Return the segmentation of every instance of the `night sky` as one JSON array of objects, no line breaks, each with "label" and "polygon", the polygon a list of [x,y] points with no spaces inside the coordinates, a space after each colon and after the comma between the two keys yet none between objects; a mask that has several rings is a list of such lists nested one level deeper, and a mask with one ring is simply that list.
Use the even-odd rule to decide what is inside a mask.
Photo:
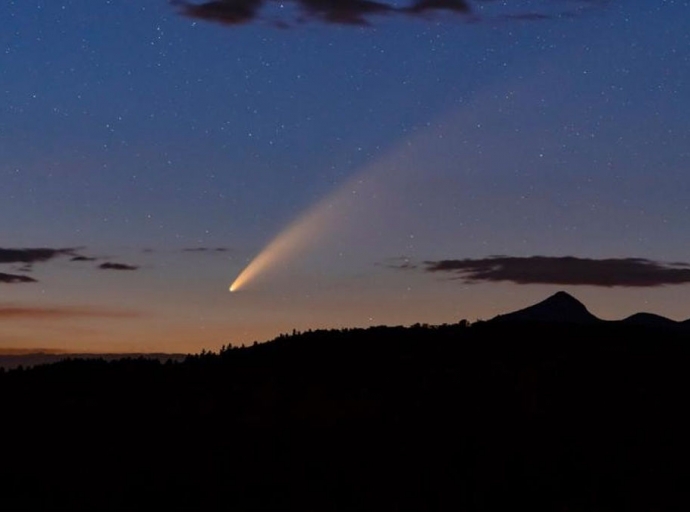
[{"label": "night sky", "polygon": [[[529,305],[560,289],[568,290],[602,318],[615,319],[643,310],[682,320],[690,315],[690,2],[668,0],[516,0],[511,2],[446,0],[381,3],[365,0],[225,0],[191,3],[156,0],[14,0],[0,5],[0,350],[38,348],[83,351],[196,351],[266,339],[296,329],[472,321]],[[234,294],[227,288],[262,249],[280,236],[292,245]]]}]

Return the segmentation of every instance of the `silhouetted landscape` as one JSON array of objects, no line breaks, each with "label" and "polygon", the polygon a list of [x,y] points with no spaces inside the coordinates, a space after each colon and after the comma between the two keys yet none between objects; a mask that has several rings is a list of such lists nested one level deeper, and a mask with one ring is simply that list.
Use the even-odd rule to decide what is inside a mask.
[{"label": "silhouetted landscape", "polygon": [[619,321],[601,321],[573,297],[561,291],[539,304],[483,322],[298,332],[245,348],[225,347],[218,353],[204,352],[178,360],[144,357],[68,359],[53,363],[0,371],[0,390],[5,438],[0,469],[4,504],[12,510],[364,510],[545,511],[678,510],[690,507],[690,493],[686,480],[690,425],[685,409],[690,383],[690,322],[677,322],[645,312]]},{"label": "silhouetted landscape", "polygon": [[14,369],[19,367],[26,368],[32,367],[38,365],[55,363],[68,359],[101,359],[107,361],[122,359],[131,359],[142,358],[158,360],[162,362],[173,361],[183,361],[188,355],[179,353],[77,353],[57,351],[23,349],[23,350],[0,352],[0,368],[9,369]]}]

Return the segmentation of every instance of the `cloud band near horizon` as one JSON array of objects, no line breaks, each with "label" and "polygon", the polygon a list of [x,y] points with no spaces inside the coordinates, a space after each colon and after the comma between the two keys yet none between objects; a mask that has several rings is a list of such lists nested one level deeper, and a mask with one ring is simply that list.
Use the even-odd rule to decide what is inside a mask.
[{"label": "cloud band near horizon", "polygon": [[651,287],[690,283],[690,263],[668,263],[641,258],[619,258],[597,259],[568,256],[560,257],[540,256],[522,257],[500,256],[492,256],[478,259],[456,259],[425,261],[423,269],[430,273],[448,273],[455,274],[457,278],[468,284],[486,282],[509,282],[520,284],[585,285],[604,287]]}]

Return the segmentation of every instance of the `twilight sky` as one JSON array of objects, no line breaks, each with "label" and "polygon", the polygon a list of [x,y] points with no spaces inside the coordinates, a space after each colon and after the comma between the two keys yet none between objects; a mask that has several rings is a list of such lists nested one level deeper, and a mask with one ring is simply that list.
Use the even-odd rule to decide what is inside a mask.
[{"label": "twilight sky", "polygon": [[[0,5],[0,349],[43,348],[84,351],[196,351],[266,339],[295,329],[446,322],[484,318],[529,305],[560,289],[568,290],[602,318],[617,319],[644,310],[681,320],[690,316],[690,2],[667,0],[435,0],[378,2],[366,0],[220,0],[208,3],[158,0],[14,0]],[[266,264],[234,294],[229,285],[267,245]]]}]

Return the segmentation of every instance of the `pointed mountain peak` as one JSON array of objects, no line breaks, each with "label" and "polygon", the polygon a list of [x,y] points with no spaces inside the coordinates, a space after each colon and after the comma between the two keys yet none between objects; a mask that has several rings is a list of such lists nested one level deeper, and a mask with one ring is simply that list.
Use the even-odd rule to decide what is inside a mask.
[{"label": "pointed mountain peak", "polygon": [[569,294],[563,291],[559,291],[546,299],[532,306],[510,313],[496,317],[494,320],[506,321],[533,322],[546,322],[550,323],[559,322],[584,324],[599,322],[598,318],[589,312],[585,305]]},{"label": "pointed mountain peak", "polygon": [[581,302],[571,295],[564,291],[559,291],[554,294],[543,301],[542,300],[542,304],[551,302],[556,303],[569,304],[574,306],[577,305],[583,307],[585,307]]}]

